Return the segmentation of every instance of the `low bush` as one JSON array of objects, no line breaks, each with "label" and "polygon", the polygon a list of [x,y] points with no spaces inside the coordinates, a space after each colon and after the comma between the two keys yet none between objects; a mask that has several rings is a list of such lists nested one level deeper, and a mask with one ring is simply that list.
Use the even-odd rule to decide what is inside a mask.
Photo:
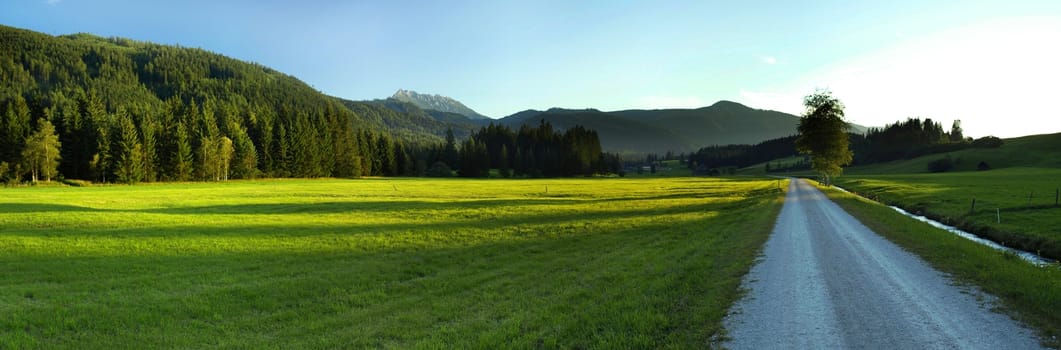
[{"label": "low bush", "polygon": [[954,168],[954,162],[949,155],[937,160],[931,162],[927,164],[928,171],[935,173],[939,173],[948,171]]},{"label": "low bush", "polygon": [[972,146],[978,148],[999,148],[1004,144],[1003,140],[997,137],[993,136],[987,136],[975,140],[972,142]]},{"label": "low bush", "polygon": [[62,183],[69,186],[78,187],[87,187],[92,185],[91,181],[72,179],[65,179],[61,180],[61,184]]}]

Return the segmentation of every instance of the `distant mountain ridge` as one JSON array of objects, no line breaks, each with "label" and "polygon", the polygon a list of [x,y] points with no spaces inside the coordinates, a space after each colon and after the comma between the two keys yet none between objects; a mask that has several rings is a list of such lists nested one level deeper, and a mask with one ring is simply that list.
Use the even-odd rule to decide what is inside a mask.
[{"label": "distant mountain ridge", "polygon": [[462,103],[452,98],[435,94],[422,94],[409,90],[400,89],[389,98],[401,101],[411,103],[424,110],[431,110],[443,112],[460,114],[474,120],[478,119],[483,120],[490,118],[476,112]]},{"label": "distant mountain ridge", "polygon": [[412,103],[391,98],[366,101],[355,101],[340,99],[345,106],[362,116],[385,125],[388,129],[430,134],[440,137],[446,135],[447,130],[452,130],[457,138],[463,139],[469,136],[471,132],[487,125],[493,119],[472,119],[463,115],[456,113],[424,109]]},{"label": "distant mountain ridge", "polygon": [[[763,141],[780,138],[797,134],[798,116],[776,111],[755,109],[732,101],[720,101],[710,106],[694,109],[631,110],[604,112],[594,109],[576,110],[553,108],[546,111],[528,110],[519,112],[499,120],[500,124],[516,128],[524,124],[535,124],[545,120],[557,128],[564,129],[580,125],[599,132],[603,149],[614,152],[661,153],[669,151],[688,152],[707,146],[737,144],[756,144]],[[853,125],[853,132],[865,132],[865,127]]]}]

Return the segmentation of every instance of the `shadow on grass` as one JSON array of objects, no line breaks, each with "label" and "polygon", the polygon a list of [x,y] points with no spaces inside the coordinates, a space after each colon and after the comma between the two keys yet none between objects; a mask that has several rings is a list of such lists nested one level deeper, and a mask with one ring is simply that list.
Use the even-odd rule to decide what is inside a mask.
[{"label": "shadow on grass", "polygon": [[13,213],[32,213],[55,212],[90,212],[109,211],[92,208],[72,205],[50,204],[28,203],[0,203],[0,214]]},{"label": "shadow on grass", "polygon": [[559,206],[589,203],[611,203],[616,202],[716,198],[739,196],[752,197],[774,193],[774,189],[756,190],[743,193],[726,193],[722,195],[711,193],[686,192],[651,196],[637,196],[595,199],[583,199],[568,197],[527,198],[476,200],[467,200],[443,202],[427,201],[343,201],[312,203],[269,203],[235,204],[143,209],[110,209],[58,204],[18,203],[0,203],[0,213],[96,212],[118,212],[184,215],[230,215],[253,214],[332,214],[362,212],[376,213],[400,210],[476,210],[514,206]]},{"label": "shadow on grass", "polygon": [[[236,226],[214,226],[198,224],[156,227],[126,227],[109,229],[105,228],[88,230],[77,228],[61,230],[48,230],[49,237],[61,237],[67,235],[131,238],[140,237],[164,237],[168,239],[224,238],[239,239],[298,237],[309,237],[327,235],[356,235],[371,234],[376,235],[416,233],[455,233],[489,227],[503,227],[514,230],[523,229],[518,235],[550,235],[555,233],[538,230],[534,227],[549,226],[570,230],[599,222],[707,212],[723,212],[745,208],[762,200],[754,197],[738,201],[719,203],[704,203],[658,208],[615,210],[586,212],[577,210],[552,210],[542,213],[465,213],[456,212],[454,216],[433,218],[431,222],[420,222],[409,220],[396,223],[363,223],[349,222],[332,224],[301,221],[293,224],[273,223],[258,224],[250,222]],[[488,201],[498,205],[507,205],[509,201]],[[463,204],[451,204],[444,205],[467,209]],[[408,209],[407,205],[387,210]],[[11,227],[11,231],[18,231],[19,227]],[[197,210],[187,214],[201,214]],[[513,201],[518,205],[524,201]],[[433,202],[430,208],[437,208]]]}]

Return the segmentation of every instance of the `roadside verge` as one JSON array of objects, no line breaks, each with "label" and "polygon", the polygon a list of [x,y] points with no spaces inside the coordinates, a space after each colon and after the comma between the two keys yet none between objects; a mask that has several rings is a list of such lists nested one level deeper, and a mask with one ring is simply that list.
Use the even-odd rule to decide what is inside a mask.
[{"label": "roadside verge", "polygon": [[1061,268],[1054,266],[1038,267],[1021,259],[1014,254],[1006,254],[967,240],[900,214],[888,207],[835,189],[817,186],[833,201],[868,227],[891,241],[923,258],[935,268],[952,276],[959,282],[972,284],[997,297],[1007,313],[1039,331],[1045,346],[1061,348],[1061,291]]}]

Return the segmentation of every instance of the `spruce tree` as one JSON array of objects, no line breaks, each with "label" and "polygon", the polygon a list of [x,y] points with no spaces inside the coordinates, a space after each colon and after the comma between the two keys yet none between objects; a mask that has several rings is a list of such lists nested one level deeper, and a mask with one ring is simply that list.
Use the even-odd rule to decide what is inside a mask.
[{"label": "spruce tree", "polygon": [[189,135],[186,127],[183,123],[178,122],[175,128],[175,145],[174,149],[172,170],[173,174],[173,179],[177,181],[186,181],[190,180],[193,172],[193,153]]},{"label": "spruce tree", "polygon": [[114,172],[116,181],[123,183],[132,184],[142,181],[144,173],[143,151],[137,129],[132,120],[124,110],[120,110],[118,115],[115,120],[116,124],[114,132],[114,138],[116,143],[113,148],[115,155]]}]

